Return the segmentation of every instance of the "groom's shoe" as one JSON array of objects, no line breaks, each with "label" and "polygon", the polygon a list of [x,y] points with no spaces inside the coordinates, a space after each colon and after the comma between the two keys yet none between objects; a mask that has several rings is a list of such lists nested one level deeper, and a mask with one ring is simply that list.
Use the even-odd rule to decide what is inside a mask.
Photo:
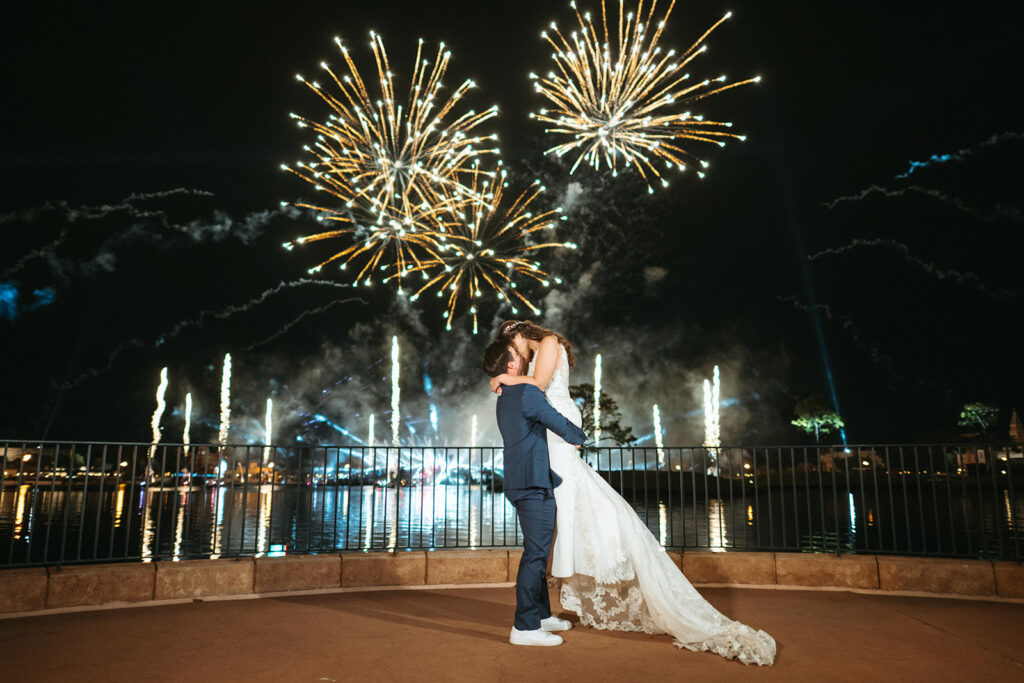
[{"label": "groom's shoe", "polygon": [[541,620],[540,625],[541,629],[548,632],[566,631],[572,629],[572,622],[553,616]]},{"label": "groom's shoe", "polygon": [[562,644],[564,640],[559,636],[541,629],[533,630],[519,630],[513,627],[510,634],[509,641],[513,645],[536,646],[556,646]]}]

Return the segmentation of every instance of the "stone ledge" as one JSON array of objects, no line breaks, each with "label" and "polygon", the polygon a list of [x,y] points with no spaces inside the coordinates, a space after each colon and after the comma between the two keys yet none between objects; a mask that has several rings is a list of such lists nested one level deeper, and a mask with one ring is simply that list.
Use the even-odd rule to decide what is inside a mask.
[{"label": "stone ledge", "polygon": [[870,589],[879,589],[877,558],[873,555],[842,555],[798,553],[775,553],[777,584],[795,586],[825,586]]},{"label": "stone ledge", "polygon": [[775,555],[769,552],[744,552],[722,553],[700,551],[696,552],[684,552],[682,558],[682,569],[690,583],[723,583],[769,585],[776,583]]},{"label": "stone ledge", "polygon": [[913,591],[965,595],[996,595],[995,575],[992,563],[987,561],[938,558],[928,558],[889,556],[879,555],[878,560],[879,586],[882,590],[897,591]]},{"label": "stone ledge", "polygon": [[155,600],[248,594],[253,593],[255,568],[253,558],[238,558],[240,559],[200,560],[156,563]]},{"label": "stone ledge", "polygon": [[1024,565],[1019,564],[1012,562],[997,561],[992,563],[995,575],[997,592],[999,596],[1009,598],[1024,598]]},{"label": "stone ledge", "polygon": [[48,580],[46,568],[40,568],[12,569],[0,571],[0,613],[30,611],[44,609],[46,605],[47,584]]},{"label": "stone ledge", "polygon": [[383,553],[350,553],[341,556],[341,587],[356,587],[402,585],[422,585],[426,583],[427,553],[422,551],[415,552]]},{"label": "stone ledge", "polygon": [[84,605],[96,605],[125,602],[140,602],[154,599],[155,568],[152,563],[123,563],[113,564],[74,566],[65,566],[61,568],[48,568],[46,608],[70,607]]},{"label": "stone ledge", "polygon": [[446,584],[502,583],[508,581],[508,550],[478,550],[464,551],[440,550],[427,553],[427,566],[426,581],[427,585]]},{"label": "stone ledge", "polygon": [[254,593],[277,592],[341,587],[341,556],[336,554],[328,555],[300,555],[270,558],[269,557],[255,558]]}]

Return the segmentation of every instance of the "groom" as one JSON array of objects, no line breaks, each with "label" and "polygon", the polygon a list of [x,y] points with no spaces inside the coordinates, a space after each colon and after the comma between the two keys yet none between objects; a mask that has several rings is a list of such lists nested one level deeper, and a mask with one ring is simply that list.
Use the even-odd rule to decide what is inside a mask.
[{"label": "groom", "polygon": [[[556,508],[553,490],[562,480],[550,469],[546,433],[549,429],[570,443],[584,444],[586,434],[552,407],[538,388],[528,383],[503,387],[497,401],[497,420],[504,444],[504,494],[516,509],[523,533],[524,550],[517,574],[515,620],[508,640],[514,645],[554,646],[563,643],[562,638],[551,632],[571,629],[571,623],[551,615],[546,578],[547,559],[551,551],[555,522]],[[508,342],[498,340],[489,345],[484,353],[483,368],[492,378],[504,373],[519,375],[525,372],[525,361]]]}]

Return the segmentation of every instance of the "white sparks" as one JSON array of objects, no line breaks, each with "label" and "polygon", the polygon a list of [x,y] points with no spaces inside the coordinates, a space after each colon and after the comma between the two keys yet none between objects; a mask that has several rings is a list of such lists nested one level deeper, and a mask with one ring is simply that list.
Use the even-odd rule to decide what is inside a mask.
[{"label": "white sparks", "polygon": [[658,405],[654,404],[652,409],[653,417],[655,442],[657,450],[659,469],[664,466],[664,451],[663,432],[661,422],[660,410]]},{"label": "white sparks", "polygon": [[595,359],[594,376],[594,405],[593,409],[594,429],[594,439],[595,445],[599,444],[601,437],[601,413],[600,408],[602,385],[602,355],[598,353]]},{"label": "white sparks", "polygon": [[392,371],[391,375],[392,389],[391,404],[392,414],[391,418],[392,438],[392,446],[399,446],[400,400],[400,387],[399,383],[400,375],[400,351],[397,336],[393,336],[391,357],[392,361]]},{"label": "white sparks", "polygon": [[229,352],[225,356],[223,365],[220,398],[220,423],[218,437],[218,443],[222,445],[227,443],[230,424],[230,395],[231,373],[231,356]]}]

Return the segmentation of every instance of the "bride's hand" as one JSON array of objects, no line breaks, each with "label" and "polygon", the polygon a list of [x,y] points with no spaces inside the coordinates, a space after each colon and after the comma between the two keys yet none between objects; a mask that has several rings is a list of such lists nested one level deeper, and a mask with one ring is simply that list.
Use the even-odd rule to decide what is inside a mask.
[{"label": "bride's hand", "polygon": [[510,376],[504,373],[491,379],[489,384],[491,392],[500,393],[500,387]]}]

